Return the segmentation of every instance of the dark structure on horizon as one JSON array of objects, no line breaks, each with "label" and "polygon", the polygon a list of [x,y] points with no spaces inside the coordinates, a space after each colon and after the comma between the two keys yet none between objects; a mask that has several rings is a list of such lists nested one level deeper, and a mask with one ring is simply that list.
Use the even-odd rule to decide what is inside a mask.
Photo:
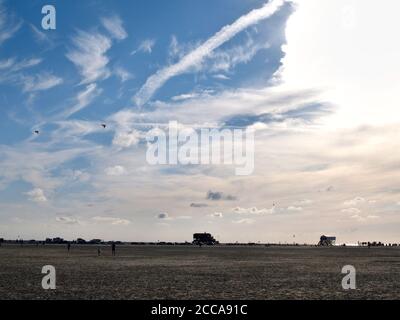
[{"label": "dark structure on horizon", "polygon": [[196,245],[215,245],[219,243],[210,233],[195,233],[193,236],[193,244]]},{"label": "dark structure on horizon", "polygon": [[336,237],[330,236],[328,236],[322,235],[318,244],[320,246],[331,246],[335,245],[336,241]]}]

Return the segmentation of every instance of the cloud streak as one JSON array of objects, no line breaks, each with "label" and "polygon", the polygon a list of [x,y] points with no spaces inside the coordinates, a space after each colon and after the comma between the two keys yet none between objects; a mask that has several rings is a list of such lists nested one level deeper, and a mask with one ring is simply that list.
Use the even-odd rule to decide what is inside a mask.
[{"label": "cloud streak", "polygon": [[75,113],[78,112],[86,107],[91,104],[96,97],[100,94],[101,94],[102,90],[98,88],[96,84],[92,83],[92,84],[87,85],[85,89],[77,94],[76,101],[75,105],[63,113],[62,117],[68,118],[69,117]]},{"label": "cloud streak", "polygon": [[253,10],[247,14],[241,17],[231,24],[225,26],[213,36],[183,57],[179,62],[161,69],[148,78],[146,82],[134,97],[133,100],[136,105],[141,106],[145,104],[154,94],[166,82],[171,78],[184,73],[197,64],[201,63],[203,59],[207,57],[216,49],[226,42],[233,38],[235,35],[249,27],[271,16],[276,12],[277,12],[284,2],[283,0],[272,0],[266,4],[261,8]]},{"label": "cloud streak", "polygon": [[142,41],[137,49],[131,52],[131,55],[135,55],[137,52],[141,52],[151,54],[156,41],[153,39],[147,39]]},{"label": "cloud streak", "polygon": [[105,54],[111,47],[112,43],[109,38],[99,33],[91,33],[83,31],[79,31],[72,41],[75,47],[75,48],[69,51],[66,56],[72,62],[73,62],[78,69],[82,77],[82,84],[87,84],[110,77],[110,72],[107,66],[109,59]]},{"label": "cloud streak", "polygon": [[33,77],[30,76],[22,78],[23,82],[23,89],[25,92],[29,92],[44,91],[50,89],[63,83],[63,79],[61,78],[46,72],[37,75]]},{"label": "cloud streak", "polygon": [[128,35],[125,29],[124,29],[122,20],[118,16],[114,16],[100,19],[105,29],[110,33],[112,37],[118,40],[123,40],[128,37]]},{"label": "cloud streak", "polygon": [[4,42],[12,37],[20,28],[22,24],[21,22],[14,22],[12,16],[9,19],[10,15],[7,11],[2,4],[2,1],[0,1],[0,45]]}]

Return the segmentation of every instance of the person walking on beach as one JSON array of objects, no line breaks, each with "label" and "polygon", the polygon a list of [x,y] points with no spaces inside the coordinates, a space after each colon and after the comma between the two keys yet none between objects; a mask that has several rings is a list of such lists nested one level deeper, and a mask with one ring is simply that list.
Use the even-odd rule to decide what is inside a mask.
[{"label": "person walking on beach", "polygon": [[112,256],[115,256],[116,252],[116,247],[115,243],[112,243]]},{"label": "person walking on beach", "polygon": [[68,241],[67,248],[68,253],[69,252],[71,247],[71,245]]}]

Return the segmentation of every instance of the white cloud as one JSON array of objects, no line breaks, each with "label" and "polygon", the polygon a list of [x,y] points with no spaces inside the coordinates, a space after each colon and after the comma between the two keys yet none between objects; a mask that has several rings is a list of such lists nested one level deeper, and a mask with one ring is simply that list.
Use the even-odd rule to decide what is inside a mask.
[{"label": "white cloud", "polygon": [[100,126],[98,122],[94,122],[79,120],[69,120],[67,121],[58,121],[54,122],[58,127],[52,134],[53,139],[65,141],[66,138],[73,137],[77,138],[78,137],[82,137],[87,135],[93,133],[106,130]]},{"label": "white cloud", "polygon": [[0,70],[2,70],[10,68],[14,63],[14,59],[10,58],[5,60],[0,60]]},{"label": "white cloud", "polygon": [[246,219],[242,219],[233,221],[233,223],[238,224],[253,224],[255,222],[254,219],[244,218]]},{"label": "white cloud", "polygon": [[303,211],[303,208],[302,207],[290,206],[286,209],[289,211],[291,211],[298,212]]},{"label": "white cloud", "polygon": [[295,88],[319,88],[323,93],[323,99],[330,102],[336,106],[337,110],[334,115],[325,121],[326,125],[336,130],[343,127],[350,128],[361,125],[383,125],[400,121],[400,115],[397,102],[400,98],[400,83],[397,78],[400,73],[400,46],[399,41],[395,40],[394,31],[400,29],[400,22],[398,15],[400,4],[399,0],[387,0],[380,2],[372,0],[359,1],[355,0],[339,0],[331,1],[309,0],[294,0],[297,6],[295,13],[291,15],[287,23],[286,34],[287,43],[284,47],[285,55],[280,75],[285,85]]},{"label": "white cloud", "polygon": [[103,223],[107,223],[113,225],[128,225],[132,222],[129,220],[120,218],[110,217],[98,216],[96,216],[91,219],[97,222]]},{"label": "white cloud", "polygon": [[309,205],[314,203],[314,201],[309,199],[304,199],[297,201],[296,204],[301,205]]},{"label": "white cloud", "polygon": [[25,59],[15,63],[13,63],[11,70],[13,72],[21,71],[21,70],[30,68],[35,66],[41,63],[42,61],[42,59],[38,58],[33,58],[29,59]]},{"label": "white cloud", "polygon": [[221,80],[227,80],[231,79],[227,76],[223,74],[217,74],[213,75],[213,78]]},{"label": "white cloud", "polygon": [[343,203],[346,207],[347,206],[353,207],[366,202],[366,200],[364,198],[360,197],[355,197],[354,199],[348,200]]},{"label": "white cloud", "polygon": [[46,197],[43,190],[39,188],[36,188],[26,193],[29,197],[29,200],[40,203],[45,202],[47,202],[47,198]]},{"label": "white cloud", "polygon": [[357,214],[361,213],[361,210],[357,208],[348,208],[341,210],[343,213],[350,214]]},{"label": "white cloud", "polygon": [[210,217],[215,218],[223,218],[223,213],[219,212],[216,212],[211,214],[210,213]]},{"label": "white cloud", "polygon": [[28,76],[24,77],[21,79],[23,86],[23,90],[26,92],[44,91],[50,89],[63,83],[63,79],[61,78],[46,72],[42,72],[44,73],[40,73],[35,76]]},{"label": "white cloud", "polygon": [[101,21],[103,25],[111,35],[114,38],[121,40],[125,39],[128,35],[126,31],[123,26],[123,22],[119,16],[113,15],[115,16],[101,18]]},{"label": "white cloud", "polygon": [[127,148],[138,144],[140,137],[140,133],[134,130],[130,132],[117,132],[114,137],[113,141],[113,145]]},{"label": "white cloud", "polygon": [[70,225],[74,224],[78,224],[79,223],[78,220],[72,217],[64,216],[60,217],[56,217],[56,221],[60,223],[66,224],[70,224]]},{"label": "white cloud", "polygon": [[105,173],[110,176],[121,176],[125,174],[126,173],[126,169],[122,166],[116,165],[118,166],[110,167],[105,169]]},{"label": "white cloud", "polygon": [[0,45],[4,42],[12,37],[20,28],[22,24],[20,21],[16,22],[14,18],[12,13],[8,12],[4,7],[2,1],[0,1]]},{"label": "white cloud", "polygon": [[31,68],[36,66],[42,62],[42,60],[38,58],[24,59],[19,61],[15,58],[7,58],[9,59],[0,60],[0,69],[2,72],[0,75],[0,83],[2,82],[17,83],[19,86],[25,77],[20,72],[20,71]]},{"label": "white cloud", "polygon": [[365,218],[357,214],[356,214],[352,216],[351,217],[351,218],[359,221],[364,221],[365,219]]},{"label": "white cloud", "polygon": [[351,218],[357,220],[361,222],[364,222],[368,220],[376,220],[380,218],[380,216],[375,215],[371,215],[365,216],[365,217],[358,214],[356,214],[350,217]]},{"label": "white cloud", "polygon": [[102,93],[102,89],[98,89],[96,84],[93,83],[88,85],[87,84],[86,88],[78,93],[76,99],[77,101],[75,105],[69,109],[63,112],[63,117],[67,118],[71,116],[73,114],[83,109],[92,103],[94,99]]},{"label": "white cloud", "polygon": [[133,75],[129,72],[123,68],[121,67],[116,67],[114,70],[115,75],[122,81],[120,82],[125,82],[133,78]]},{"label": "white cloud", "polygon": [[46,33],[42,31],[39,30],[35,25],[31,24],[30,25],[31,29],[36,39],[41,42],[46,42],[50,41]]},{"label": "white cloud", "polygon": [[[232,70],[236,65],[243,63],[247,63],[252,60],[255,55],[262,49],[267,49],[271,46],[267,43],[262,43],[256,42],[249,36],[247,40],[244,44],[235,46],[231,48],[223,50],[217,50],[210,54],[210,60],[209,62],[210,66],[208,67],[210,72],[228,72]],[[219,75],[218,78],[223,79],[230,79],[223,75]]]},{"label": "white cloud", "polygon": [[266,208],[260,209],[259,209],[255,207],[249,208],[245,208],[237,207],[233,209],[234,212],[240,214],[246,214],[259,215],[268,214],[272,214],[275,212],[275,208],[265,209]]},{"label": "white cloud", "polygon": [[217,33],[195,49],[186,55],[177,63],[161,69],[148,78],[146,82],[135,96],[133,100],[139,107],[146,103],[161,86],[171,78],[184,73],[194,66],[201,63],[203,59],[207,57],[217,48],[232,38],[237,34],[247,28],[272,15],[283,5],[284,1],[282,0],[272,0],[263,6],[262,8],[253,10],[247,14],[242,16],[233,23],[224,27]]},{"label": "white cloud", "polygon": [[110,49],[112,44],[110,39],[103,35],[98,33],[91,33],[83,31],[78,31],[77,35],[72,40],[75,48],[69,51],[66,56],[72,62],[76,65],[82,77],[82,83],[86,84],[107,78],[111,74],[107,66],[109,59],[105,54]]},{"label": "white cloud", "polygon": [[148,54],[152,53],[152,50],[156,42],[154,39],[146,39],[141,42],[137,49],[132,52],[131,51],[131,55],[133,55],[137,53],[137,52],[150,53]]},{"label": "white cloud", "polygon": [[85,182],[89,181],[90,179],[90,174],[86,172],[84,172],[80,170],[74,170],[70,172],[71,176],[74,181]]},{"label": "white cloud", "polygon": [[175,96],[174,96],[170,99],[174,101],[179,101],[191,99],[199,97],[199,94],[197,93],[189,93],[187,94],[183,94]]}]

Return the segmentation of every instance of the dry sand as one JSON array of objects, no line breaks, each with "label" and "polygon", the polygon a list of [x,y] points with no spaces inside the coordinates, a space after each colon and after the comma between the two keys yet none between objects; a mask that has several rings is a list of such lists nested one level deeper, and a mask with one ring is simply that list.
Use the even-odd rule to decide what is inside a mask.
[{"label": "dry sand", "polygon": [[[117,257],[111,257],[111,247],[102,247],[102,256],[97,257],[97,246],[81,246],[73,245],[69,254],[64,246],[49,245],[43,246],[29,246],[3,245],[0,249],[0,299],[258,299],[400,299],[400,248],[330,248],[296,247],[234,247],[148,246],[117,246]],[[45,265],[54,265],[57,272],[57,289],[53,291],[44,291],[41,286],[41,268]],[[357,290],[343,291],[341,284],[343,276],[340,271],[344,265],[353,265],[357,270]]]}]

